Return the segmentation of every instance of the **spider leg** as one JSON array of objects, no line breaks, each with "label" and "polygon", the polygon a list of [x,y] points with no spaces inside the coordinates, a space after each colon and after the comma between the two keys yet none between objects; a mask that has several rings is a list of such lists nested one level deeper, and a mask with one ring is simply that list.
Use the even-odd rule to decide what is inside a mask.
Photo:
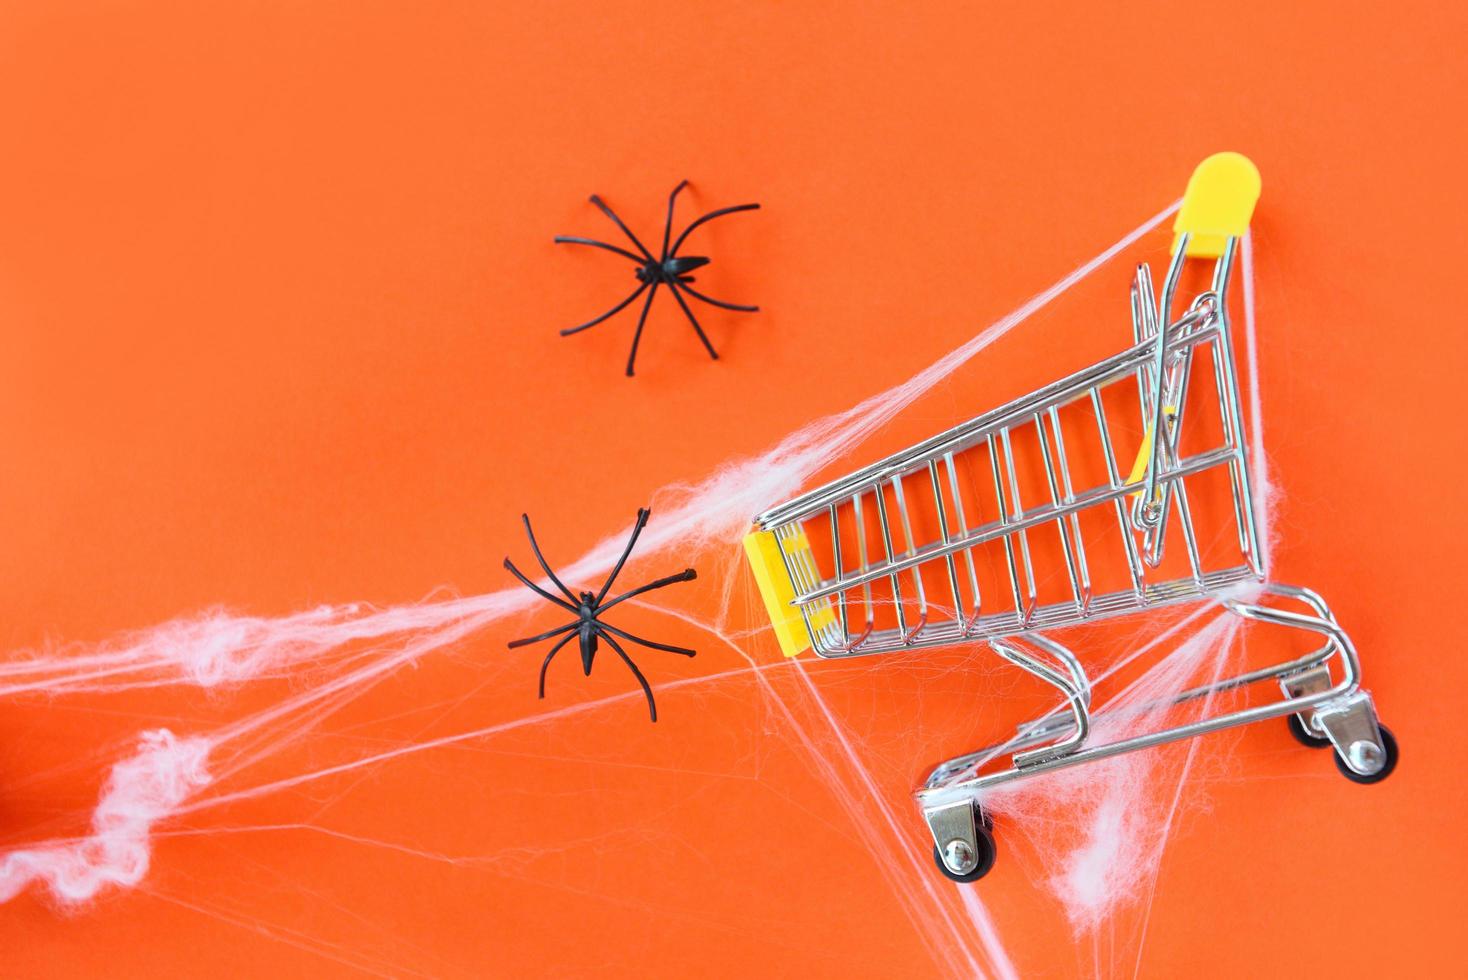
[{"label": "spider leg", "polygon": [[669,256],[675,255],[682,243],[694,229],[707,222],[721,216],[744,211],[756,210],[760,208],[758,202],[715,210],[695,220],[682,232],[670,251]]},{"label": "spider leg", "polygon": [[508,648],[513,649],[532,644],[558,635],[564,632],[575,629],[579,626],[579,622],[573,622],[567,625],[559,627],[536,636],[508,642]]},{"label": "spider leg", "polygon": [[[565,595],[574,604],[579,603],[579,599],[556,575],[551,569],[539,548],[533,532],[528,514],[522,514],[522,520],[525,526],[532,550],[539,564],[553,583],[558,586]],[[579,606],[572,607],[579,612]]]},{"label": "spider leg", "polygon": [[680,191],[687,186],[688,180],[683,180],[674,188],[669,197],[668,208],[665,226],[665,233],[662,248],[664,260],[668,257],[675,200]]},{"label": "spider leg", "polygon": [[598,324],[616,314],[636,300],[649,285],[643,282],[634,292],[611,309],[591,320],[574,327],[561,330],[560,336],[569,336],[587,329]]},{"label": "spider leg", "polygon": [[634,374],[634,365],[639,343],[652,302],[662,281],[655,281],[647,294],[647,298],[640,316],[633,340],[625,375],[631,378]]},{"label": "spider leg", "polygon": [[547,670],[553,658],[576,634],[572,633],[559,641],[554,645],[545,658],[542,665],[539,676],[539,685],[538,694],[539,698],[544,698],[545,681]]},{"label": "spider leg", "polygon": [[590,202],[605,214],[633,243],[649,263],[653,263],[657,261],[640,241],[621,220],[602,200],[598,195],[593,194],[590,198]]},{"label": "spider leg", "polygon": [[581,244],[604,249],[625,257],[640,265],[644,265],[646,260],[624,249],[606,243],[577,236],[555,236],[554,242],[560,244]]},{"label": "spider leg", "polygon": [[649,706],[651,720],[655,723],[657,719],[656,708],[651,688],[642,673],[620,645],[610,636],[602,634],[613,649],[627,665],[637,679],[643,690]]},{"label": "spider leg", "polygon": [[659,579],[624,593],[605,603],[598,605],[597,612],[598,616],[607,609],[625,600],[647,592],[662,588],[680,582],[696,579],[696,571],[690,568],[682,572]]},{"label": "spider leg", "polygon": [[504,561],[504,567],[525,585],[540,596],[579,616],[579,607],[571,605],[559,597],[552,594],[541,588],[521,573],[507,557]]},{"label": "spider leg", "polygon": [[597,620],[599,630],[613,633],[625,639],[647,647],[690,657],[696,654],[695,650],[650,641]]},{"label": "spider leg", "polygon": [[678,280],[677,286],[695,298],[710,305],[732,311],[747,312],[759,312],[759,306],[743,305],[730,303],[713,299],[702,294],[687,284],[693,280],[690,276],[687,280],[683,279]]},{"label": "spider leg", "polygon": [[646,508],[639,508],[633,530],[621,556],[616,563],[596,598],[596,602],[598,605],[605,596],[625,564],[650,516],[650,510]]},{"label": "spider leg", "polygon": [[682,297],[678,288],[672,288],[671,292],[687,317],[712,359],[718,360],[718,354],[697,321],[687,303]]}]

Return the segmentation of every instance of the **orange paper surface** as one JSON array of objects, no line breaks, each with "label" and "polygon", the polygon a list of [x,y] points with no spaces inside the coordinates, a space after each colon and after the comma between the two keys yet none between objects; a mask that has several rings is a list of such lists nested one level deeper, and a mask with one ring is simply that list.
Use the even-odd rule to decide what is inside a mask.
[{"label": "orange paper surface", "polygon": [[[328,602],[411,603],[444,586],[468,595],[509,587],[502,556],[530,563],[517,515],[530,510],[552,559],[565,562],[629,523],[658,487],[692,480],[912,375],[1166,206],[1208,152],[1244,151],[1264,174],[1255,230],[1261,371],[1271,472],[1282,488],[1276,570],[1325,594],[1362,653],[1367,685],[1403,747],[1399,771],[1380,786],[1355,787],[1273,724],[1223,737],[1190,784],[1145,918],[1134,909],[1095,947],[1076,942],[1020,846],[977,888],[1023,976],[1444,976],[1462,959],[1451,947],[1468,856],[1461,719],[1468,664],[1458,649],[1463,537],[1461,257],[1465,18],[1449,4],[1014,5],[333,3],[10,3],[0,30],[0,641],[11,651],[95,642],[214,606],[273,616]],[[0,909],[0,973],[12,976],[942,976],[954,970],[941,945],[975,942],[958,893],[917,853],[874,854],[858,825],[881,811],[838,798],[862,780],[843,762],[833,784],[814,759],[842,751],[828,732],[811,752],[729,645],[670,614],[635,609],[623,622],[700,656],[638,658],[660,695],[656,727],[636,697],[161,824],[149,876],[73,911],[33,891]],[[537,653],[504,646],[557,623],[536,609],[379,684],[317,732],[258,764],[257,782],[633,690],[614,660],[584,679],[569,652],[536,702]],[[107,771],[146,727],[198,731],[281,698],[291,679],[230,691],[146,690],[0,702],[0,842],[82,833]],[[932,661],[807,668],[858,741],[871,782],[917,841],[923,828],[905,795],[935,762],[974,747],[975,732],[926,715],[921,686],[998,714],[1017,683],[989,658],[954,654]],[[667,295],[652,310],[634,381],[622,377],[633,311],[569,340],[556,332],[606,309],[633,287],[627,262],[552,244],[555,233],[617,239],[585,197],[597,191],[646,239],[656,239],[668,190],[687,177],[681,217],[757,199],[764,209],[712,223],[689,251],[714,258],[697,276],[712,296],[761,305],[758,315],[698,311],[723,359],[710,363]],[[979,356],[966,386],[940,390],[889,434],[894,447],[1026,391],[1126,342],[1127,260],[1106,267],[1052,316]],[[670,608],[712,618],[739,554],[663,596]],[[804,725],[819,721],[795,672],[772,680]],[[898,857],[937,883],[904,892],[881,869]],[[1127,256],[1166,262],[1165,228]],[[643,579],[684,567],[674,553],[638,567]]]}]

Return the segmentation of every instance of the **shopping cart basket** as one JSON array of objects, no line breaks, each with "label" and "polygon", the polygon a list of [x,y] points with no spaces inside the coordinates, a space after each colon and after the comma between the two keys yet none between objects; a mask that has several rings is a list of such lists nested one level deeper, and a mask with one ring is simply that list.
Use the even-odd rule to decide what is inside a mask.
[{"label": "shopping cart basket", "polygon": [[[1114,356],[758,515],[744,545],[783,652],[837,658],[984,642],[1000,657],[1058,689],[1068,710],[1022,727],[1009,741],[941,764],[917,794],[934,837],[937,866],[952,879],[971,882],[989,871],[995,855],[991,820],[979,803],[982,792],[1004,782],[1252,722],[1286,716],[1296,737],[1310,746],[1333,746],[1340,771],[1359,783],[1383,780],[1395,765],[1397,746],[1360,685],[1357,653],[1324,601],[1313,591],[1266,581],[1227,302],[1231,272],[1260,190],[1259,173],[1245,157],[1227,152],[1210,157],[1195,170],[1174,227],[1173,256],[1158,299],[1147,266],[1138,267],[1131,288],[1132,345]],[[1210,706],[1198,719],[1098,742],[1092,736],[1091,681],[1078,658],[1049,633],[1063,627],[1208,598],[1242,618],[1312,633],[1321,645],[1303,656],[1211,682],[1171,698]],[[1275,681],[1282,695],[1251,707],[1213,710],[1205,694]],[[1214,259],[1211,280],[1173,320],[1188,258]]]}]

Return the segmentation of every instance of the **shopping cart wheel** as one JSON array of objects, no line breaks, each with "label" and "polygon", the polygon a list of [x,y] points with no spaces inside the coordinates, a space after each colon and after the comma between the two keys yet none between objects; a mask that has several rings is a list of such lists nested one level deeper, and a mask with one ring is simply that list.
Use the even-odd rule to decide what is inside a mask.
[{"label": "shopping cart wheel", "polygon": [[1333,757],[1339,771],[1351,781],[1361,784],[1372,784],[1384,780],[1395,768],[1398,758],[1398,747],[1393,734],[1385,725],[1378,725],[1386,757],[1385,763],[1378,771],[1369,775],[1362,775],[1354,772],[1337,752]]},{"label": "shopping cart wheel", "polygon": [[976,863],[970,872],[961,874],[953,872],[944,861],[942,854],[936,844],[933,850],[933,857],[940,871],[951,880],[960,883],[971,883],[983,877],[993,868],[996,857],[996,848],[992,832],[992,821],[985,819],[976,826],[977,852],[974,856]]},{"label": "shopping cart wheel", "polygon": [[1292,714],[1287,717],[1287,722],[1290,733],[1299,743],[1307,747],[1318,749],[1331,747],[1332,743],[1328,736],[1316,734],[1309,729],[1297,714]]}]

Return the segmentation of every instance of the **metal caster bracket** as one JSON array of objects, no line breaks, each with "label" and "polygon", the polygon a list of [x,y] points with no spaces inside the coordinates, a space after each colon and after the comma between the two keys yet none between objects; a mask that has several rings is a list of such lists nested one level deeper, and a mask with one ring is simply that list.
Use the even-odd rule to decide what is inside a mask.
[{"label": "metal caster bracket", "polygon": [[1336,701],[1328,702],[1314,710],[1314,722],[1331,741],[1339,757],[1352,771],[1361,776],[1375,776],[1387,763],[1388,755],[1372,700],[1366,691],[1358,691]]},{"label": "metal caster bracket", "polygon": [[959,802],[923,811],[932,833],[939,857],[950,872],[958,876],[968,875],[978,867],[980,852],[975,806],[970,800]]},{"label": "metal caster bracket", "polygon": [[[1281,678],[1280,685],[1286,697],[1290,699],[1300,699],[1328,691],[1333,685],[1328,665],[1321,663]],[[1325,737],[1325,733],[1316,720],[1316,710],[1300,711],[1296,715],[1307,734]]]}]

